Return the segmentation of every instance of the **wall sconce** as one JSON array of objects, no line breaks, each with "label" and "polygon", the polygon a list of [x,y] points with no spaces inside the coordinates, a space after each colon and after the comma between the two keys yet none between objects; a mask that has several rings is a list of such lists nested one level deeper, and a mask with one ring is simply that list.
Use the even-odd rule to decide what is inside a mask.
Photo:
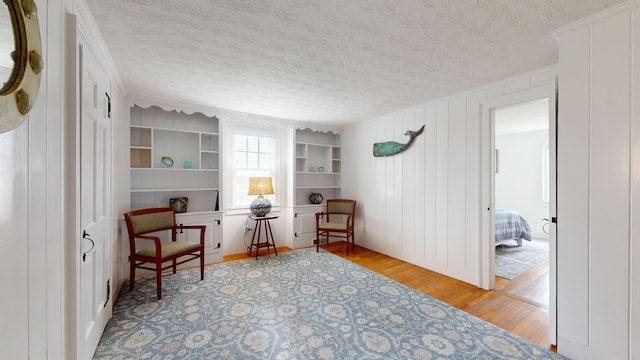
[{"label": "wall sconce", "polygon": [[249,178],[249,188],[248,195],[258,195],[258,197],[251,202],[250,209],[251,213],[259,217],[263,217],[270,212],[272,206],[269,200],[263,197],[263,195],[269,195],[274,194],[272,183],[272,179],[269,177],[261,177],[257,178]]}]

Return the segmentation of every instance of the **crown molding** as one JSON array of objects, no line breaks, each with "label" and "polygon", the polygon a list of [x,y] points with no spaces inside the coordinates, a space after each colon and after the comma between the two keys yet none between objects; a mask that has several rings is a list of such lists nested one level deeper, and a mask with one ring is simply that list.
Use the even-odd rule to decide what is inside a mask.
[{"label": "crown molding", "polygon": [[551,32],[554,37],[559,40],[560,37],[568,32],[594,24],[612,16],[640,7],[640,0],[632,0],[599,12],[579,20],[556,29]]}]

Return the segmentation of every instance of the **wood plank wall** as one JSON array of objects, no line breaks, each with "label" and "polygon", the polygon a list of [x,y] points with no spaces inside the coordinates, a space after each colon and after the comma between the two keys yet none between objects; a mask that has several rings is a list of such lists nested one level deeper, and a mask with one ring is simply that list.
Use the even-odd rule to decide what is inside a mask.
[{"label": "wood plank wall", "polygon": [[[489,139],[482,139],[481,104],[486,100],[548,84],[555,73],[555,67],[550,67],[448,98],[423,104],[356,124],[345,129],[343,139],[343,197],[357,199],[356,241],[359,245],[478,286],[480,285],[481,197],[481,146],[490,146]],[[384,158],[375,158],[372,154],[372,143],[386,141],[406,142],[409,137],[404,135],[405,131],[419,129],[423,124],[426,128],[409,149],[400,154]]]}]

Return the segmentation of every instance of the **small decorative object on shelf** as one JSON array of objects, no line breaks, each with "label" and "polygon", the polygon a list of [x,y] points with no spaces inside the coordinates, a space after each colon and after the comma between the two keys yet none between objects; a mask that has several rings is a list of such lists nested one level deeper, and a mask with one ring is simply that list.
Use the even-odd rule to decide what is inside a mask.
[{"label": "small decorative object on shelf", "polygon": [[317,168],[318,172],[324,172],[325,170],[324,166],[320,166]]},{"label": "small decorative object on shelf", "polygon": [[189,201],[187,197],[179,197],[175,198],[170,198],[170,207],[176,210],[176,213],[183,213],[187,212],[187,206]]},{"label": "small decorative object on shelf", "polygon": [[167,168],[173,167],[174,163],[173,159],[169,156],[163,156],[161,159],[161,166]]},{"label": "small decorative object on shelf", "polygon": [[309,171],[312,172],[316,172],[316,167],[314,166],[310,166],[310,167]]},{"label": "small decorative object on shelf", "polygon": [[271,177],[261,177],[259,178],[250,178],[248,195],[258,195],[257,199],[254,199],[250,206],[251,213],[258,217],[263,217],[270,212],[272,206],[269,200],[262,195],[270,195],[274,193]]},{"label": "small decorative object on shelf", "polygon": [[184,168],[187,169],[191,169],[192,167],[192,162],[189,160],[185,160],[184,163]]},{"label": "small decorative object on shelf", "polygon": [[318,204],[322,203],[323,199],[323,195],[322,197],[321,193],[311,193],[309,197],[309,201],[313,204]]}]

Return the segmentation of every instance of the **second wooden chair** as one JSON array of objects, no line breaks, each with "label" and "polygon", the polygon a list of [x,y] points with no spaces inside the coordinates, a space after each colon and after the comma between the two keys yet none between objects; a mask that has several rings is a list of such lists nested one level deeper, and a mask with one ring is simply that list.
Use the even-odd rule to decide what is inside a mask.
[{"label": "second wooden chair", "polygon": [[327,245],[329,242],[329,237],[345,238],[347,245],[347,257],[349,254],[349,240],[351,240],[353,250],[355,251],[354,228],[354,224],[356,205],[356,201],[347,199],[330,199],[326,201],[326,210],[323,212],[316,213],[316,239],[317,251],[319,251],[319,245],[322,236],[326,237]]}]

